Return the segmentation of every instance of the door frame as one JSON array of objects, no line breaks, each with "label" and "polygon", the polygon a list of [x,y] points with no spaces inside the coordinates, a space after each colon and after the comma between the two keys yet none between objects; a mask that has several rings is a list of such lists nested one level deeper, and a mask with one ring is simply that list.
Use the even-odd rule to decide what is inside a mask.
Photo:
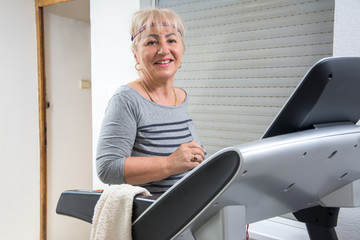
[{"label": "door frame", "polygon": [[43,7],[59,3],[68,2],[74,0],[35,0],[36,33],[37,43],[37,53],[38,75],[38,91],[39,133],[40,157],[40,240],[47,240],[47,165],[46,142],[46,90],[45,67],[45,60],[44,37],[44,22]]}]

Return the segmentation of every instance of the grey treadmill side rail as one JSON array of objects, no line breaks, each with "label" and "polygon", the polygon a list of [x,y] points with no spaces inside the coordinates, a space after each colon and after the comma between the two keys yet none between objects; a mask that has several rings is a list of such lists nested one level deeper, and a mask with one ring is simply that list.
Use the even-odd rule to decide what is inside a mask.
[{"label": "grey treadmill side rail", "polygon": [[[102,191],[83,190],[69,190],[63,192],[60,197],[57,205],[56,212],[58,214],[64,215],[80,219],[85,221],[92,224],[92,219],[94,214],[94,210],[97,203],[100,198]],[[133,204],[133,214],[132,219],[133,221],[143,213],[158,197],[156,196],[144,196],[135,196]]]},{"label": "grey treadmill side rail", "polygon": [[236,175],[241,164],[241,160],[238,151],[230,150],[221,153],[205,162],[191,174],[188,175],[182,179],[181,184],[176,184],[165,193],[134,222],[132,231],[133,239],[145,239],[150,240],[171,239],[201,212],[212,200],[215,196],[219,194]]}]

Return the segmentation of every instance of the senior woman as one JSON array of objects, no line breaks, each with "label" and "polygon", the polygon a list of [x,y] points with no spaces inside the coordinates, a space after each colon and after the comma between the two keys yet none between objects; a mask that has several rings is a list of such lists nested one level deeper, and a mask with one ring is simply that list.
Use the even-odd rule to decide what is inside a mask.
[{"label": "senior woman", "polygon": [[153,194],[160,194],[164,192],[189,171],[199,165],[205,159],[205,151],[201,146],[192,122],[187,111],[188,98],[184,90],[173,86],[176,72],[181,66],[181,59],[185,48],[183,40],[185,32],[185,28],[182,20],[177,14],[167,9],[148,9],[138,11],[133,15],[131,30],[132,49],[136,63],[135,67],[139,74],[139,79],[120,87],[109,101],[102,125],[98,144],[96,160],[97,170],[99,177],[104,183],[115,184],[126,183],[145,187]]}]

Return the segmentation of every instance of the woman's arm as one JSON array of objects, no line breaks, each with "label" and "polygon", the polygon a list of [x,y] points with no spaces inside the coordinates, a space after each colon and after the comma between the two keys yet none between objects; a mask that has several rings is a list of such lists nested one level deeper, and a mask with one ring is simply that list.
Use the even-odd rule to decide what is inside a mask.
[{"label": "woman's arm", "polygon": [[96,166],[98,175],[101,181],[108,184],[118,184],[125,183],[123,172],[124,172],[124,163],[126,158],[131,155],[131,153],[135,139],[137,126],[133,111],[131,108],[131,104],[129,100],[119,94],[115,94],[109,101],[102,123],[97,147],[96,158]]},{"label": "woman's arm", "polygon": [[[205,158],[205,150],[199,145],[194,141],[188,143],[182,144],[174,153],[167,157],[129,157],[125,159],[124,170],[124,174],[125,182],[131,184],[144,184],[149,182],[156,181],[164,179],[169,176],[179,173],[185,172],[198,166]],[[196,156],[197,161],[192,161],[192,157]]]}]

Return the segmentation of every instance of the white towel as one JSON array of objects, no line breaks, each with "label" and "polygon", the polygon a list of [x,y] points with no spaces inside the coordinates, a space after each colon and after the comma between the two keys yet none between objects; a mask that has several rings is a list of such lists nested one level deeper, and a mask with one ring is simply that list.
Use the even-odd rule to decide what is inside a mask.
[{"label": "white towel", "polygon": [[133,199],[135,195],[143,193],[145,195],[151,195],[145,188],[124,184],[120,185],[112,185],[105,189],[97,203],[94,212],[91,234],[91,240],[132,240],[131,228],[132,226],[132,217]]}]

